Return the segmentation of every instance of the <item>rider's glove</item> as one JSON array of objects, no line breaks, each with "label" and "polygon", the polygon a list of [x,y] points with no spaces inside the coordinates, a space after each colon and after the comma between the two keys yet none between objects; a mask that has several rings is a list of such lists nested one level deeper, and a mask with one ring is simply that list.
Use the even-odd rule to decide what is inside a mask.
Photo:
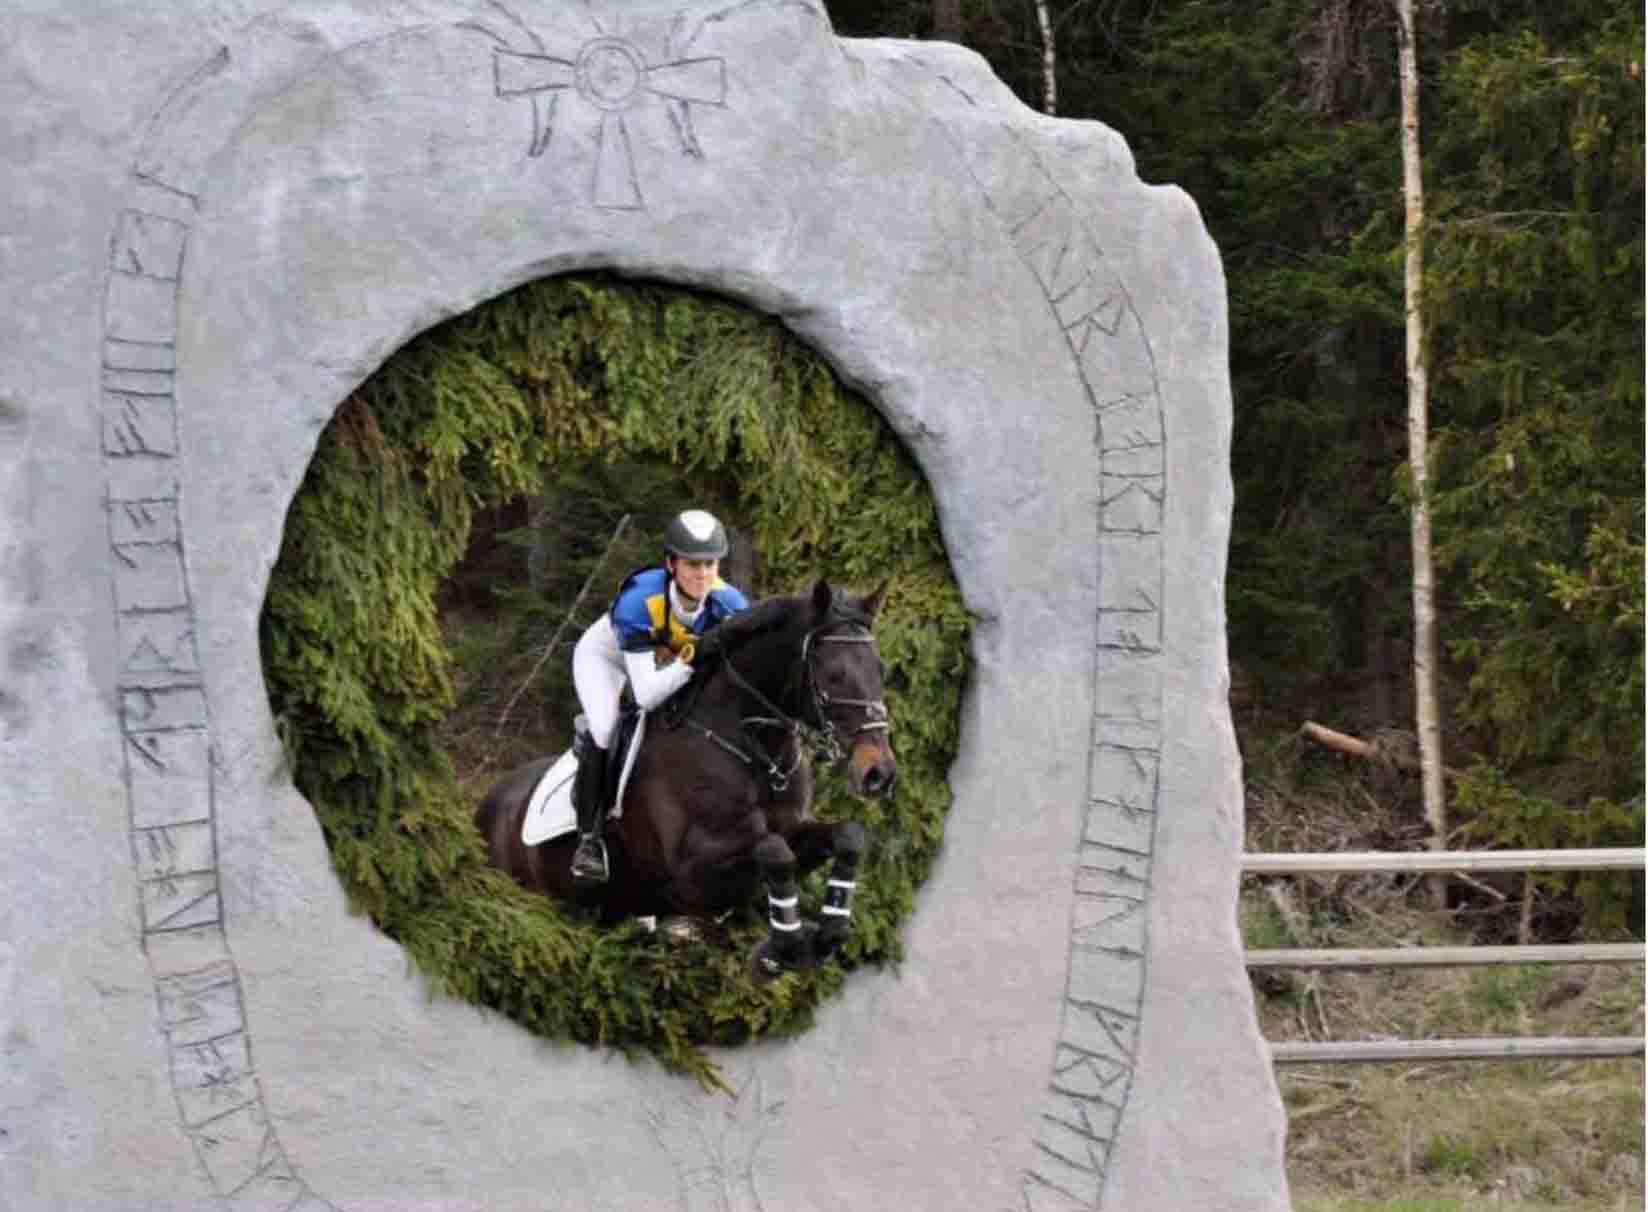
[{"label": "rider's glove", "polygon": [[715,630],[694,639],[694,653],[691,659],[695,667],[703,668],[721,657],[723,651],[721,637]]}]

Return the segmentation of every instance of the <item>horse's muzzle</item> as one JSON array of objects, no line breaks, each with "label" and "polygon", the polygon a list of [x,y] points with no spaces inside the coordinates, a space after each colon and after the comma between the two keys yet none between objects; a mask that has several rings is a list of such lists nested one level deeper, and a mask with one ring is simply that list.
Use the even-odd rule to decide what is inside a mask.
[{"label": "horse's muzzle", "polygon": [[897,762],[883,732],[861,737],[853,746],[850,754],[848,773],[850,787],[855,795],[871,798],[885,797],[891,794],[897,781]]}]

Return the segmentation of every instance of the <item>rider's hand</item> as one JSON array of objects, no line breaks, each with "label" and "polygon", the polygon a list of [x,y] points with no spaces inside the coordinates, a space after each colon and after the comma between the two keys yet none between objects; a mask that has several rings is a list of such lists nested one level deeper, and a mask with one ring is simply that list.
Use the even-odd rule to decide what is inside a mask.
[{"label": "rider's hand", "polygon": [[701,668],[714,661],[722,655],[722,644],[720,635],[715,631],[711,631],[695,639],[692,663],[697,667]]}]

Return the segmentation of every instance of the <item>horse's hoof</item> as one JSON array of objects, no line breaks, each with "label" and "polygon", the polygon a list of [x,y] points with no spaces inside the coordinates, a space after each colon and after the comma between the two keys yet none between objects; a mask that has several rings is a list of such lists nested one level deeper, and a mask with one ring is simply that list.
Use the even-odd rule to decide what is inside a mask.
[{"label": "horse's hoof", "polygon": [[814,923],[808,922],[780,948],[771,936],[758,944],[752,954],[752,971],[759,981],[771,980],[786,972],[815,967],[818,961],[815,945],[817,927]]}]

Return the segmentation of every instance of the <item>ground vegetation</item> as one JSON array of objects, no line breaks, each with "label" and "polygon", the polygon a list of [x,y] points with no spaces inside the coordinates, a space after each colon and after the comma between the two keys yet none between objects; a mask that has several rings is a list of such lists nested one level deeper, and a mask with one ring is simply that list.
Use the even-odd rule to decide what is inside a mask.
[{"label": "ground vegetation", "polygon": [[[501,1011],[542,1035],[648,1052],[711,1083],[720,1079],[701,1047],[802,1030],[852,967],[899,958],[899,927],[941,844],[971,625],[949,573],[931,499],[919,473],[883,420],[774,320],[684,290],[589,277],[536,282],[416,338],[345,402],[324,434],[290,511],[261,622],[265,676],[295,782],[315,808],[350,901],[402,945],[435,987]],[[851,811],[876,837],[855,905],[856,932],[841,962],[757,984],[747,962],[765,918],[736,914],[705,944],[681,948],[635,924],[609,929],[525,891],[488,867],[471,814],[486,786],[514,763],[564,746],[576,708],[566,676],[572,644],[634,566],[658,562],[664,521],[686,503],[719,508],[751,551],[749,593],[795,592],[822,575],[848,587],[889,589],[876,626],[901,774],[896,798],[850,805],[843,780],[824,779],[817,808],[825,818]]]}]

